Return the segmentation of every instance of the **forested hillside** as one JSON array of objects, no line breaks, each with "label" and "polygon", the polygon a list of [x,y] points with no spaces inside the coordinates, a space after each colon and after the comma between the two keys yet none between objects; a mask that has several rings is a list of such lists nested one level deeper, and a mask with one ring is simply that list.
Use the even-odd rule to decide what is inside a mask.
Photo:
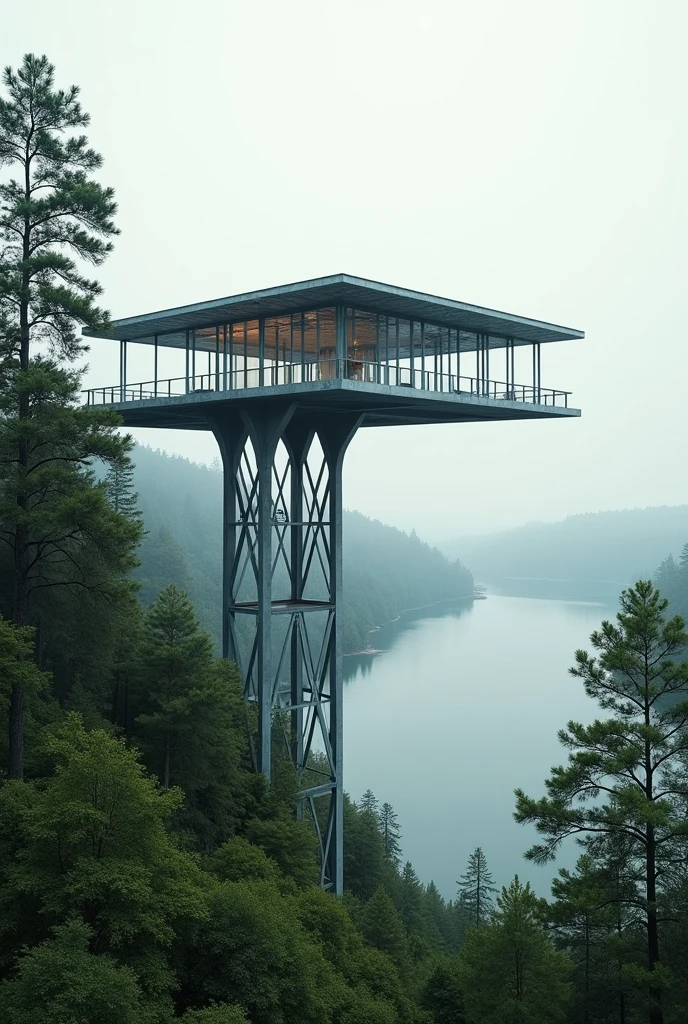
[{"label": "forested hillside", "polygon": [[572,516],[555,523],[535,522],[496,534],[447,541],[439,546],[450,558],[459,556],[466,561],[478,582],[494,582],[508,577],[541,578],[580,581],[608,581],[617,584],[617,590],[634,579],[650,577],[659,563],[671,552],[677,556],[688,535],[688,505],[599,512]]},{"label": "forested hillside", "polygon": [[[134,483],[146,528],[139,552],[141,564],[135,575],[140,582],[142,603],[148,604],[165,584],[174,582],[189,592],[203,625],[219,644],[221,616],[221,550],[222,472],[140,446],[134,451]],[[450,561],[438,551],[421,542],[415,534],[409,535],[353,512],[344,512],[344,579],[343,650],[355,651],[369,645],[371,629],[398,616],[402,610],[443,600],[471,596],[473,589],[472,574],[457,561]]]},{"label": "forested hillside", "polygon": [[[273,743],[270,779],[256,771],[256,702],[246,702],[236,665],[217,657],[220,563],[219,473],[139,449],[134,483],[131,442],[114,410],[81,402],[80,329],[98,333],[108,323],[92,273],[105,259],[116,231],[114,192],[99,181],[100,156],[89,147],[77,88],[56,89],[49,59],[27,53],[19,69],[6,68],[0,110],[0,161],[11,166],[0,190],[0,1023],[18,1024],[686,1024],[688,1008],[688,630],[673,610],[687,606],[688,545],[674,563],[665,534],[657,578],[674,605],[647,579],[622,592],[620,614],[591,635],[589,652],[576,650],[572,673],[599,715],[589,726],[572,720],[559,732],[562,760],[534,795],[515,790],[515,819],[534,827],[537,841],[525,854],[538,864],[554,860],[562,843],[578,838],[581,854],[574,871],[560,870],[547,902],[515,877],[497,893],[481,846],[457,870],[456,898],[449,902],[404,859],[402,825],[382,793],[344,801],[344,891],[340,898],[320,888],[319,840],[327,823],[311,797],[323,778],[322,756],[312,750],[297,767],[285,710],[273,707],[260,742]],[[395,616],[403,607],[471,593],[471,574],[411,537],[350,514],[346,526],[348,644],[357,645],[375,621]],[[459,748],[446,751],[441,770],[454,775],[454,796],[442,810],[460,820],[468,790],[482,797],[480,760],[469,764]],[[466,687],[466,711],[484,739],[484,760],[501,758],[478,686]],[[433,788],[432,770],[418,757],[413,763],[423,787]],[[643,570],[646,544],[629,573]],[[508,764],[517,785],[520,764]]]}]

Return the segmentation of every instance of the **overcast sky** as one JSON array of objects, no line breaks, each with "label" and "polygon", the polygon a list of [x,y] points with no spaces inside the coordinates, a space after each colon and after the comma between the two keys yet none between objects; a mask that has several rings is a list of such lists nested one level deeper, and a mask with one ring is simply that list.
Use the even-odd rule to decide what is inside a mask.
[{"label": "overcast sky", "polygon": [[[684,0],[394,0],[195,1],[123,0],[109,4],[83,0],[3,5],[1,61],[16,66],[25,51],[48,53],[61,85],[79,84],[92,120],[91,140],[106,158],[102,179],[117,189],[121,237],[102,274],[108,308],[119,317],[341,271],[584,329],[587,339],[543,348],[542,385],[572,390],[581,420],[402,428],[359,432],[346,458],[345,505],[435,539],[600,509],[688,502],[686,459],[688,364],[684,311],[687,221],[686,60],[688,5]],[[217,451],[211,435],[139,430],[140,439],[201,461],[211,461]],[[93,342],[88,381],[100,386],[116,381],[117,355],[115,343]]]}]

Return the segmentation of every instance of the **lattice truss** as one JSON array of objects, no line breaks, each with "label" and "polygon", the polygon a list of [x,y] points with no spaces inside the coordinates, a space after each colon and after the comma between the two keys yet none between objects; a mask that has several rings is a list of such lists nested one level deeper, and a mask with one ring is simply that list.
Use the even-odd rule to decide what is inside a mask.
[{"label": "lattice truss", "polygon": [[230,493],[234,511],[230,526],[230,564],[228,606],[229,656],[238,662],[244,684],[245,699],[257,705],[260,723],[257,767],[269,776],[271,759],[282,749],[294,760],[301,783],[300,813],[312,819],[320,847],[321,885],[336,886],[337,858],[333,839],[341,813],[341,729],[337,729],[331,705],[340,684],[336,662],[335,627],[337,610],[336,573],[337,532],[331,497],[332,473],[341,474],[339,457],[327,458],[316,429],[286,428],[276,445],[264,444],[264,438],[254,439],[246,430],[234,454],[234,470]]}]

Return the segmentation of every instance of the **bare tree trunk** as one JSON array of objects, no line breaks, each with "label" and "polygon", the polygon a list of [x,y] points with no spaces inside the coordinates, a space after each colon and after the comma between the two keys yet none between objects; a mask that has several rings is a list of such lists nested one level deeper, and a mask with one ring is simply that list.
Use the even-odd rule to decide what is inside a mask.
[{"label": "bare tree trunk", "polygon": [[[22,626],[27,624],[29,607],[29,538],[24,516],[27,506],[26,494],[20,490],[17,501],[20,522],[16,523],[14,537],[14,594],[13,623]],[[31,227],[28,205],[31,197],[30,155],[31,133],[25,146],[25,193],[26,209],[22,242],[22,289],[19,312],[20,326],[20,372],[26,372],[29,368],[30,342],[29,308],[30,292],[30,277],[28,263],[30,257]],[[12,686],[9,715],[9,743],[8,776],[14,779],[23,779],[24,694],[22,685],[17,683]],[[20,438],[18,455],[20,475],[25,482],[29,466],[29,449],[27,439]],[[25,390],[21,388],[19,400],[19,420],[28,420],[30,416],[30,400]]]},{"label": "bare tree trunk", "polygon": [[[648,968],[652,975],[660,960],[658,926],[656,902],[656,853],[654,831],[653,825],[647,825],[646,887],[647,907]],[[661,1006],[661,989],[651,983],[649,996],[655,1005],[650,1009],[649,1024],[663,1024],[663,1012]]]}]

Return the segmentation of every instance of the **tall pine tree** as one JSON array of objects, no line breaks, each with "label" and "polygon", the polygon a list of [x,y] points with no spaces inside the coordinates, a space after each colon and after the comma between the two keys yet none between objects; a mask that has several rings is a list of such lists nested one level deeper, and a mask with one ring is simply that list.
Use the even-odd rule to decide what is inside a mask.
[{"label": "tall pine tree", "polygon": [[668,867],[688,853],[687,784],[685,765],[688,752],[688,663],[679,660],[688,645],[688,633],[681,617],[666,618],[668,603],[650,581],[641,581],[622,593],[616,624],[606,620],[590,637],[597,658],[579,649],[571,674],[583,681],[586,693],[611,715],[586,726],[572,721],[558,736],[569,752],[568,765],[555,768],[546,783],[548,795],[536,801],[517,789],[516,821],[534,823],[543,840],[528,851],[527,857],[541,864],[553,859],[562,841],[571,836],[602,836],[627,845],[629,861],[642,877],[651,1024],[663,1023],[659,904]]},{"label": "tall pine tree", "polygon": [[[0,98],[0,166],[10,167],[10,177],[0,185],[0,506],[0,535],[11,555],[7,587],[0,596],[9,617],[20,627],[31,621],[33,599],[42,589],[70,585],[102,594],[113,576],[130,570],[140,527],[113,513],[90,468],[95,458],[111,466],[126,464],[132,440],[115,432],[119,419],[111,412],[80,406],[81,372],[69,366],[84,350],[77,335],[78,327],[101,328],[108,316],[96,303],[101,286],[80,271],[79,264],[100,265],[111,251],[116,208],[112,189],[101,186],[93,176],[103,162],[81,132],[90,123],[78,100],[78,88],[55,89],[53,67],[46,58],[28,54],[17,71],[5,69],[6,98]],[[23,688],[17,683],[12,690],[9,717],[9,776],[19,778],[23,773]]]},{"label": "tall pine tree", "polygon": [[466,871],[457,882],[460,903],[464,911],[468,913],[471,923],[478,928],[486,923],[493,909],[493,894],[497,891],[493,883],[492,876],[488,869],[486,858],[481,848],[477,847],[469,857]]},{"label": "tall pine tree", "polygon": [[110,504],[114,511],[137,523],[141,521],[141,514],[138,507],[138,495],[134,489],[133,474],[133,465],[129,463],[120,464],[116,463],[110,467],[104,481],[105,493]]},{"label": "tall pine tree", "polygon": [[401,846],[400,842],[401,832],[397,816],[390,804],[385,801],[378,812],[378,821],[383,843],[384,858],[398,866],[401,856]]}]

